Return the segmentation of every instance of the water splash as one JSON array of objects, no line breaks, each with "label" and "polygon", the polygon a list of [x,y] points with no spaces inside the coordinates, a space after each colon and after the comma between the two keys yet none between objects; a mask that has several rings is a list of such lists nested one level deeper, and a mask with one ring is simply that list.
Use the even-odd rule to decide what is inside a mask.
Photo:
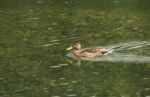
[{"label": "water splash", "polygon": [[[97,61],[101,61],[116,62],[131,62],[146,63],[150,63],[150,56],[139,55],[135,54],[136,51],[137,53],[140,49],[142,51],[143,48],[145,49],[148,48],[149,44],[150,46],[150,42],[148,41],[133,41],[131,42],[121,43],[113,45],[106,46],[106,48],[108,48],[114,50],[114,52],[112,52],[112,54],[102,57],[92,58],[81,58],[82,60]],[[70,53],[71,54],[67,54],[68,57],[76,58],[75,57],[74,55]],[[135,51],[134,54],[133,55],[133,50]],[[146,51],[147,53],[150,53],[150,52]],[[146,50],[143,50],[144,53],[145,51]],[[129,52],[124,52],[127,51]]]}]

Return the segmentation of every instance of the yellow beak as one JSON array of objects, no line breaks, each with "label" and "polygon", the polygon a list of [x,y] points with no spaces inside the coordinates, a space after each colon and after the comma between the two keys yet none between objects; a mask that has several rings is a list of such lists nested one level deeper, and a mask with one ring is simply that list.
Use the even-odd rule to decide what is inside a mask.
[{"label": "yellow beak", "polygon": [[74,48],[71,46],[66,49],[67,50],[72,50]]}]

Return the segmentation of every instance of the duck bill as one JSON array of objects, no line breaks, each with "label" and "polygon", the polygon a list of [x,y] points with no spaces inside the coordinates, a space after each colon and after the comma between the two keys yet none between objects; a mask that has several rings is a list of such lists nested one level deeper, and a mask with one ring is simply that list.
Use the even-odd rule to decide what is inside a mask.
[{"label": "duck bill", "polygon": [[69,50],[68,51],[73,49],[73,47],[71,46],[69,47],[65,50]]}]

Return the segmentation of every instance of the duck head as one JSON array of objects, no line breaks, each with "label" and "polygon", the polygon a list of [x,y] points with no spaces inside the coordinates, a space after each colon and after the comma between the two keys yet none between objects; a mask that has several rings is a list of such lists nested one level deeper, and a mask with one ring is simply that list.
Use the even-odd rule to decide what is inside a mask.
[{"label": "duck head", "polygon": [[80,50],[81,48],[81,44],[79,42],[75,42],[72,44],[73,45],[69,47],[65,50]]}]

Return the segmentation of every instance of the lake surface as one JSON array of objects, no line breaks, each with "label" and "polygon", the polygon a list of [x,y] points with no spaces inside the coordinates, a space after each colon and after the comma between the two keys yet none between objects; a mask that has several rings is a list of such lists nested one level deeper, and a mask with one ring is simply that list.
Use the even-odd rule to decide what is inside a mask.
[{"label": "lake surface", "polygon": [[[150,5],[150,0],[21,0],[0,0],[0,97],[150,97]],[[66,48],[71,45],[75,41],[80,41],[83,47],[103,47],[115,50],[110,55],[98,58],[83,58],[77,59],[71,52],[67,52]]]}]

